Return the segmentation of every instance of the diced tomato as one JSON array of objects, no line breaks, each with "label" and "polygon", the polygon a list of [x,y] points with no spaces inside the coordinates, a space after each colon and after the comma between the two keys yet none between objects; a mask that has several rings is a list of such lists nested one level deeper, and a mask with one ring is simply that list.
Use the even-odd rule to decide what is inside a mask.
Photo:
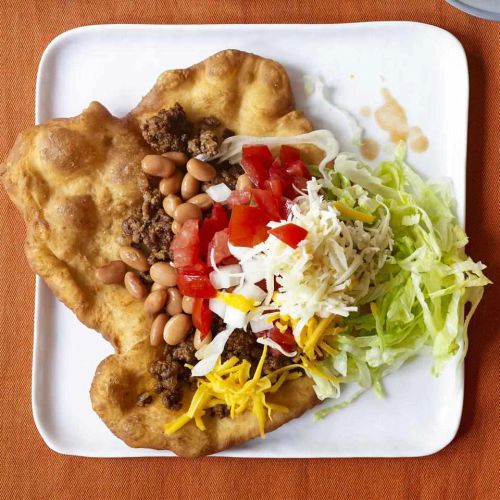
[{"label": "diced tomato", "polygon": [[289,223],[269,230],[269,234],[273,235],[291,247],[296,248],[301,241],[307,237],[308,231],[301,227],[293,223]]},{"label": "diced tomato", "polygon": [[283,188],[282,183],[280,179],[269,179],[265,181],[265,189],[271,192],[277,200],[281,200],[283,193]]},{"label": "diced tomato", "polygon": [[254,158],[242,158],[241,164],[245,172],[248,176],[254,185],[260,188],[264,186],[264,182],[268,177],[268,172],[265,167],[263,163],[259,160]]},{"label": "diced tomato", "polygon": [[265,279],[264,279],[254,284],[257,286],[267,292],[267,284]]},{"label": "diced tomato", "polygon": [[299,191],[305,191],[307,187],[307,179],[303,177],[297,176],[292,178],[292,182],[284,191],[284,195],[292,200],[299,196]]},{"label": "diced tomato", "polygon": [[302,191],[305,191],[307,187],[307,181],[309,180],[303,177],[297,176],[293,178],[293,180],[292,184],[298,189]]},{"label": "diced tomato", "polygon": [[[278,344],[287,352],[293,352],[296,348],[296,343],[291,328],[289,328],[282,333],[279,329],[274,326],[272,329],[267,331],[267,336],[272,340]],[[273,350],[272,354],[276,356],[281,355],[278,350]]]},{"label": "diced tomato", "polygon": [[264,145],[244,145],[242,149],[242,158],[257,158],[261,160],[265,165],[269,166],[273,161],[273,156],[268,146]]},{"label": "diced tomato", "polygon": [[280,180],[283,188],[285,188],[290,185],[293,179],[286,171],[282,165],[279,159],[275,159],[269,168],[269,178],[272,180]]},{"label": "diced tomato", "polygon": [[211,283],[209,279],[209,268],[201,262],[195,265],[179,268],[177,274],[177,284],[181,294],[196,298],[212,298],[216,296],[216,290]]},{"label": "diced tomato", "polygon": [[207,256],[208,246],[216,232],[220,231],[228,227],[229,221],[226,209],[221,204],[215,203],[212,209],[210,216],[203,220],[200,231],[199,243],[201,256],[203,257]]},{"label": "diced tomato", "polygon": [[307,179],[311,179],[311,175],[306,165],[302,160],[299,159],[292,162],[286,164],[286,172],[293,177],[303,177]]},{"label": "diced tomato", "polygon": [[175,236],[171,244],[171,248],[173,255],[173,265],[178,268],[186,266],[190,266],[194,265],[200,261],[200,237],[198,228],[199,226],[199,221],[195,219],[190,219],[183,224],[180,230]]},{"label": "diced tomato", "polygon": [[282,145],[280,149],[280,160],[285,164],[298,160],[300,160],[300,150],[294,147],[287,145]]},{"label": "diced tomato", "polygon": [[250,202],[251,196],[251,192],[248,190],[233,190],[227,202],[228,208],[232,210],[235,206],[240,205],[246,205]]},{"label": "diced tomato", "polygon": [[248,146],[243,146],[241,165],[253,184],[259,188],[263,188],[265,180],[269,177],[269,168],[273,161],[273,157],[272,154],[267,146],[259,145],[252,145]]},{"label": "diced tomato", "polygon": [[217,232],[213,237],[208,247],[207,256],[207,264],[210,265],[211,263],[211,257],[212,249],[214,252],[214,259],[216,264],[220,263],[225,259],[231,256],[228,246],[229,231],[227,227],[226,229]]},{"label": "diced tomato", "polygon": [[270,191],[259,189],[252,189],[252,196],[255,201],[257,205],[267,216],[271,220],[280,221],[280,208],[278,199],[274,196],[272,192]]},{"label": "diced tomato", "polygon": [[203,340],[210,331],[212,326],[213,318],[213,312],[209,308],[207,299],[196,298],[193,305],[192,319],[194,325],[201,333],[200,339]]},{"label": "diced tomato", "polygon": [[291,213],[292,208],[294,204],[295,203],[291,200],[287,198],[282,198],[280,206],[280,216],[282,220],[286,220]]},{"label": "diced tomato", "polygon": [[229,239],[230,243],[236,246],[252,247],[266,239],[268,234],[266,226],[269,221],[268,217],[260,208],[240,205],[235,207],[232,212],[229,227]]}]

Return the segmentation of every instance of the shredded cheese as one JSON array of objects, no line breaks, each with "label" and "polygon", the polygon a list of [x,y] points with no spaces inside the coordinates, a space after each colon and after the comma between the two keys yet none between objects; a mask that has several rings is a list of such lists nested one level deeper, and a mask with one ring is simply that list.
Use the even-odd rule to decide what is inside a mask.
[{"label": "shredded cheese", "polygon": [[339,379],[327,373],[318,366],[315,362],[310,360],[303,356],[300,357],[302,364],[307,371],[308,372],[331,382],[338,383]]},{"label": "shredded cheese", "polygon": [[[353,209],[339,201],[331,202],[322,195],[320,182],[314,178],[307,182],[307,193],[297,197],[287,221],[271,221],[269,227],[274,228],[290,221],[309,231],[307,236],[296,249],[290,247],[276,238],[269,238],[264,242],[261,254],[257,256],[264,266],[268,295],[263,303],[272,310],[279,310],[281,316],[287,315],[298,322],[292,327],[296,339],[311,318],[326,319],[333,315],[346,317],[358,310],[358,304],[369,291],[370,284],[390,254],[391,234],[385,227],[390,216],[378,209],[376,218],[372,215]],[[375,222],[371,227],[363,222]]]},{"label": "shredded cheese", "polygon": [[329,339],[345,330],[347,328],[333,326],[332,323],[336,322],[339,318],[333,315],[326,318],[319,318],[319,320],[315,317],[311,318],[296,338],[297,343],[302,349],[304,355],[310,360],[314,360],[319,357],[322,358],[325,353],[336,356],[337,352],[328,342]]},{"label": "shredded cheese", "polygon": [[168,434],[173,434],[193,419],[199,430],[206,430],[203,417],[208,409],[219,404],[224,404],[229,408],[231,419],[246,411],[250,411],[256,416],[261,437],[265,438],[265,428],[266,416],[271,419],[273,411],[288,412],[288,407],[272,403],[266,400],[266,395],[276,392],[286,381],[293,380],[301,376],[301,372],[290,372],[290,370],[303,367],[298,364],[291,364],[262,377],[262,372],[267,353],[267,346],[264,345],[262,355],[252,378],[250,378],[250,363],[246,360],[240,361],[234,356],[223,364],[219,358],[215,367],[205,378],[198,380],[198,387],[192,399],[189,409],[182,415],[165,425],[164,432]]},{"label": "shredded cheese", "polygon": [[344,216],[352,219],[356,219],[370,224],[375,220],[374,216],[349,207],[343,203],[339,201],[334,201],[333,204],[340,214]]}]

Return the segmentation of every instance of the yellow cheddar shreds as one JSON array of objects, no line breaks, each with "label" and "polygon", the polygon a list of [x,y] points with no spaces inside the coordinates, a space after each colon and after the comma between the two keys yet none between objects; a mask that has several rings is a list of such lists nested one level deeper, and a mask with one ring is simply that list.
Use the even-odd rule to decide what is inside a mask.
[{"label": "yellow cheddar shreds", "polygon": [[198,379],[198,387],[192,399],[189,409],[182,415],[173,421],[165,424],[164,431],[168,434],[174,433],[193,419],[199,430],[206,430],[203,420],[206,410],[218,404],[225,404],[229,409],[231,418],[248,410],[256,416],[261,437],[265,438],[265,426],[266,418],[271,418],[272,411],[286,412],[289,408],[266,401],[266,394],[275,393],[286,381],[298,379],[303,373],[289,371],[298,368],[303,368],[301,364],[294,364],[283,367],[267,375],[263,376],[262,372],[267,353],[267,346],[265,345],[257,367],[252,378],[250,378],[250,363],[245,360],[241,361],[234,357],[224,363],[219,358],[215,367],[206,377]]},{"label": "yellow cheddar shreds", "polygon": [[346,217],[359,220],[363,222],[369,223],[373,223],[375,219],[374,216],[349,207],[343,203],[339,201],[334,201],[333,204],[340,213]]}]

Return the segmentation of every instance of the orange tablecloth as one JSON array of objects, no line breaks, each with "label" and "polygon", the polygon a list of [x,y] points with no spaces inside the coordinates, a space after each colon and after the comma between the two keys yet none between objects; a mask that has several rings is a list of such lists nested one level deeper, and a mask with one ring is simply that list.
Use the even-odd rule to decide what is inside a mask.
[{"label": "orange tablecloth", "polygon": [[[0,378],[2,382],[0,403],[0,498],[53,499],[91,498],[289,498],[373,498],[484,499],[500,497],[500,416],[498,372],[500,352],[500,295],[491,286],[471,326],[472,338],[466,365],[466,383],[464,413],[458,436],[447,448],[433,456],[414,459],[260,460],[208,458],[194,460],[178,459],[89,459],[61,456],[48,449],[35,429],[30,404],[34,279],[23,255],[24,227],[17,212],[0,188]],[[465,47],[469,63],[471,88],[468,154],[467,225],[471,240],[468,251],[476,259],[481,259],[489,265],[488,276],[499,283],[500,252],[499,203],[500,196],[500,24],[473,18],[451,7],[442,0],[387,0],[247,1],[147,0],[130,2],[105,0],[73,2],[0,0],[0,158],[4,157],[19,131],[33,123],[35,78],[40,55],[51,39],[61,32],[81,25],[109,23],[334,23],[376,20],[412,20],[438,25],[456,35]]]}]

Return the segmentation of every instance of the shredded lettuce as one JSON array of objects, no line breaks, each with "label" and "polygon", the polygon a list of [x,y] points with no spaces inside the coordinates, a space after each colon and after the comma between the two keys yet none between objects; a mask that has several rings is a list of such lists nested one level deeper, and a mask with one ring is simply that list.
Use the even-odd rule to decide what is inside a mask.
[{"label": "shredded lettuce", "polygon": [[[357,302],[358,310],[350,313],[343,323],[348,328],[336,337],[331,346],[341,354],[324,358],[323,364],[334,372],[341,384],[356,382],[362,391],[372,387],[381,395],[383,391],[380,380],[426,348],[430,348],[434,359],[433,374],[438,375],[446,362],[459,353],[462,359],[467,351],[467,329],[470,319],[481,299],[484,286],[490,283],[483,273],[485,266],[480,262],[474,262],[465,254],[466,234],[457,222],[453,195],[448,182],[426,182],[405,163],[405,148],[399,145],[394,161],[383,162],[375,172],[349,154],[339,153],[332,169],[327,170],[328,178],[324,185],[330,200],[338,200],[371,214],[381,206],[386,207],[393,244],[392,252],[378,271],[370,285],[368,292]],[[321,418],[344,404],[320,410],[316,416]],[[471,306],[466,318],[464,312],[467,302]],[[325,384],[321,384],[321,396],[325,395]]]}]

